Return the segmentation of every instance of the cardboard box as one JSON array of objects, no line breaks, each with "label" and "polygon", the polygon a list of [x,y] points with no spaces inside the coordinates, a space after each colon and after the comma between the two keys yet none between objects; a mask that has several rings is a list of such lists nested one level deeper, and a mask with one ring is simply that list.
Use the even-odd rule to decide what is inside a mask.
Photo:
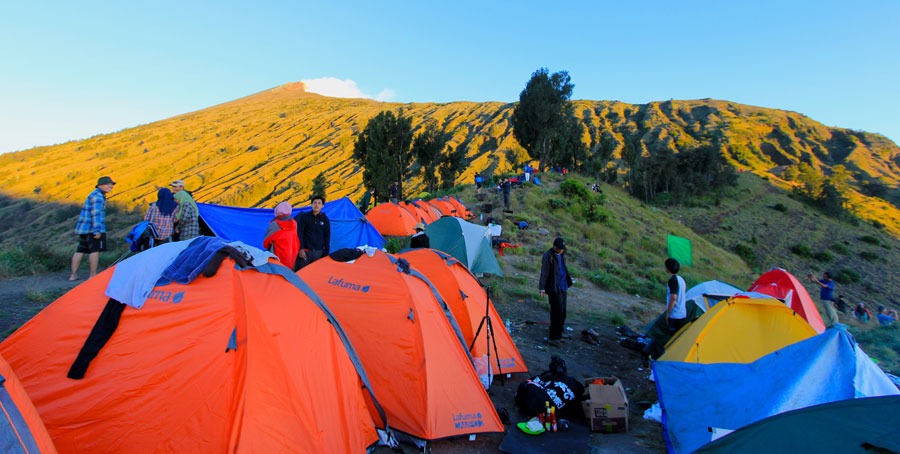
[{"label": "cardboard box", "polygon": [[598,377],[589,379],[585,383],[585,395],[587,399],[582,402],[585,417],[590,421],[590,430],[609,433],[626,432],[628,428],[629,404],[624,388],[620,380],[615,377]]}]

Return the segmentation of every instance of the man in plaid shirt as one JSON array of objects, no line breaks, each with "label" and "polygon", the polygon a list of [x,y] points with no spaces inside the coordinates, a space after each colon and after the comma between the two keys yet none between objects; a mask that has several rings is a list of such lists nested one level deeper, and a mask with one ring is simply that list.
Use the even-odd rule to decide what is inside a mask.
[{"label": "man in plaid shirt", "polygon": [[89,260],[90,278],[95,276],[99,266],[99,253],[106,250],[106,229],[105,222],[106,194],[112,190],[115,183],[108,175],[99,178],[95,189],[87,198],[81,210],[76,226],[75,232],[79,237],[77,249],[71,260],[71,274],[68,281],[74,281],[78,279],[77,272],[85,253],[89,254]]}]

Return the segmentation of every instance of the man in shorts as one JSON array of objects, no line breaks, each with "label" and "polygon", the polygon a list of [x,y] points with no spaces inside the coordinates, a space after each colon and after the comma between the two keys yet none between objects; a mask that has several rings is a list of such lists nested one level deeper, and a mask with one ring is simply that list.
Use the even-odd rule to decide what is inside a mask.
[{"label": "man in shorts", "polygon": [[107,250],[105,218],[106,204],[106,194],[112,190],[115,183],[109,176],[100,177],[94,190],[89,194],[80,212],[75,231],[78,236],[78,245],[76,251],[71,260],[71,273],[68,281],[74,281],[78,279],[77,272],[83,258],[84,254],[88,254],[89,268],[89,277],[95,277],[99,266],[99,253]]}]

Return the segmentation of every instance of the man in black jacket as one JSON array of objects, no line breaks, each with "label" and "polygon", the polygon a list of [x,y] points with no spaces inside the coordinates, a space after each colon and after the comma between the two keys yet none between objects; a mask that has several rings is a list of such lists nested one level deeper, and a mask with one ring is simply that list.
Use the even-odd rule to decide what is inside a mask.
[{"label": "man in black jacket", "polygon": [[311,199],[311,211],[302,212],[294,218],[297,223],[297,231],[300,242],[300,250],[295,268],[300,268],[330,253],[330,222],[326,214],[321,211],[324,204],[324,196],[314,195]]},{"label": "man in black jacket", "polygon": [[565,262],[566,243],[562,238],[558,237],[554,240],[552,248],[545,252],[542,258],[541,270],[539,282],[539,289],[541,296],[547,294],[550,306],[550,323],[548,341],[551,346],[560,346],[562,337],[568,338],[572,336],[564,333],[564,325],[566,318],[566,312],[567,290],[574,284]]}]

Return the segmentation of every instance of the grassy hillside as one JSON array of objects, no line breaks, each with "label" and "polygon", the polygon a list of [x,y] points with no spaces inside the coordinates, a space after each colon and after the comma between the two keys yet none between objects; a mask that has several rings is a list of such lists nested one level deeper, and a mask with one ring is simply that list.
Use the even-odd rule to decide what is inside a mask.
[{"label": "grassy hillside", "polygon": [[[313,178],[323,171],[330,183],[330,198],[361,195],[361,171],[351,158],[356,136],[379,111],[404,109],[417,131],[426,122],[434,122],[451,134],[450,146],[465,149],[470,165],[458,181],[469,182],[476,171],[488,175],[511,170],[526,161],[526,153],[513,138],[510,119],[515,104],[462,102],[397,104],[361,99],[329,98],[304,92],[302,83],[292,83],[192,113],[80,141],[0,155],[0,186],[6,195],[53,202],[78,203],[100,175],[109,174],[119,183],[111,199],[128,208],[145,205],[157,188],[176,178],[183,178],[200,201],[246,206],[271,206],[284,199],[297,203],[307,199]],[[662,149],[677,151],[714,143],[735,166],[761,174],[770,172],[774,181],[784,165],[806,162],[825,173],[839,163],[854,172],[856,189],[865,182],[878,181],[889,187],[883,200],[853,196],[858,215],[866,219],[883,219],[889,231],[900,236],[900,215],[895,205],[883,201],[900,201],[900,148],[881,135],[825,126],[797,113],[707,99],[658,102],[636,105],[610,101],[575,101],[575,111],[586,125],[584,140],[593,149],[600,144],[614,148],[613,157],[618,157],[626,141],[644,143],[649,154]],[[404,183],[408,193],[419,192],[421,176]]]}]

